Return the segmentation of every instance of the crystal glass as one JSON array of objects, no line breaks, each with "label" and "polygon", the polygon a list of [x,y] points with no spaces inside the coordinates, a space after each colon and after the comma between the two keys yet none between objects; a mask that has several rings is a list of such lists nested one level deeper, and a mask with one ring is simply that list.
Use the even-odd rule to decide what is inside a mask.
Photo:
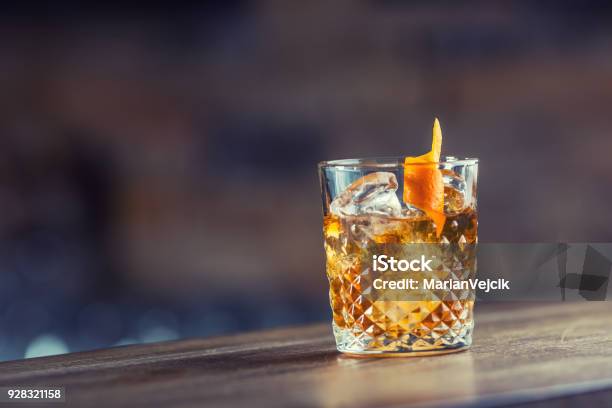
[{"label": "crystal glass", "polygon": [[[475,244],[477,240],[477,159],[459,159],[448,156],[438,163],[404,165],[404,158],[383,158],[338,160],[319,163],[324,218],[323,225],[326,268],[330,289],[329,293],[333,320],[333,331],[339,351],[356,355],[400,356],[434,354],[461,350],[470,346],[472,340],[474,291],[462,289],[427,289],[422,283],[452,279],[465,280],[474,276],[476,268]],[[404,202],[404,173],[411,170],[410,166],[428,166],[441,177],[444,185],[444,209],[442,216],[430,216],[428,212]],[[379,290],[382,280],[377,278],[402,277],[400,272],[390,275],[377,272],[373,260],[382,255],[399,259],[410,257],[419,260],[432,259],[433,267],[409,272],[423,281],[418,288],[391,291]],[[406,261],[403,266],[411,265]]]}]

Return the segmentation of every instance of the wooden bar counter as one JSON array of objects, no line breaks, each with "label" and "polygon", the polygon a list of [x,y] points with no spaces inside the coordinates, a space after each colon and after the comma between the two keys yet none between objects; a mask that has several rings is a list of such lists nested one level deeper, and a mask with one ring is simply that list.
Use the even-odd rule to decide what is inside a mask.
[{"label": "wooden bar counter", "polygon": [[[350,358],[336,352],[329,324],[271,330],[230,336],[131,346],[0,363],[0,386],[64,386],[66,391],[66,403],[54,403],[47,406],[100,407],[332,407],[476,406],[481,407],[522,405],[530,407],[565,406],[612,406],[612,304],[605,302],[576,303],[476,304],[476,336],[471,349],[463,352],[431,357],[395,358]],[[30,403],[22,403],[16,406],[37,406]]]}]

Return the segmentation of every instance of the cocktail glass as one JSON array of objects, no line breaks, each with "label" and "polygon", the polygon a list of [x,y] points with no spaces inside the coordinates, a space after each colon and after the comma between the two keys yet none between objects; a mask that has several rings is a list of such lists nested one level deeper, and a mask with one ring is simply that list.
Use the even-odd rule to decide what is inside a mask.
[{"label": "cocktail glass", "polygon": [[[324,245],[326,256],[326,269],[330,287],[329,293],[333,319],[333,329],[338,351],[359,355],[396,356],[434,354],[456,351],[469,347],[472,343],[474,291],[469,289],[427,289],[423,287],[423,281],[462,280],[473,278],[476,270],[476,259],[474,247],[477,242],[477,159],[461,159],[448,156],[435,163],[419,164],[406,164],[403,158],[383,158],[338,160],[319,163],[324,219]],[[404,188],[411,187],[400,182],[406,173],[418,169],[409,166],[428,166],[440,174],[444,185],[444,213],[432,217],[425,211],[404,202]],[[431,270],[409,271],[409,275],[382,273],[374,271],[373,259],[382,255],[398,259],[427,257],[435,262]],[[420,281],[420,288],[389,291],[376,289],[375,280],[386,277],[410,277]]]}]

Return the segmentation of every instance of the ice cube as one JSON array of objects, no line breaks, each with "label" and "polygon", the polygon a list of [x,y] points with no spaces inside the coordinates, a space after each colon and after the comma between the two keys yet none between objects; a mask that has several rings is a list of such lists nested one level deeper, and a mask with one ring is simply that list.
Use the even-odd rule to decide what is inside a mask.
[{"label": "ice cube", "polygon": [[333,214],[340,216],[348,216],[366,214],[371,214],[391,216],[395,217],[400,216],[402,207],[396,193],[398,186],[397,180],[395,174],[388,172],[375,172],[366,175],[358,179],[332,201],[330,209]]},{"label": "ice cube", "polygon": [[408,203],[402,203],[401,218],[415,218],[422,217],[426,215],[425,212],[414,206]]},{"label": "ice cube", "polygon": [[467,185],[463,177],[449,170],[443,170],[444,194],[444,207],[445,213],[451,213],[449,214],[460,212],[465,209],[468,203],[466,196]]}]

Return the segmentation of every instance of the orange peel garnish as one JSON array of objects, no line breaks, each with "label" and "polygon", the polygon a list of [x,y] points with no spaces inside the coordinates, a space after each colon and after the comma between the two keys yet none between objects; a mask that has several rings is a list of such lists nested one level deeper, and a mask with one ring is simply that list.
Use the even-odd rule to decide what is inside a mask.
[{"label": "orange peel garnish", "polygon": [[438,167],[438,163],[440,159],[442,139],[442,133],[438,119],[436,118],[433,125],[432,146],[431,151],[423,155],[416,157],[406,157],[404,163],[404,183],[403,198],[404,202],[420,209],[425,212],[427,216],[435,222],[437,237],[441,234],[446,218],[444,211],[444,185],[441,171]]}]

